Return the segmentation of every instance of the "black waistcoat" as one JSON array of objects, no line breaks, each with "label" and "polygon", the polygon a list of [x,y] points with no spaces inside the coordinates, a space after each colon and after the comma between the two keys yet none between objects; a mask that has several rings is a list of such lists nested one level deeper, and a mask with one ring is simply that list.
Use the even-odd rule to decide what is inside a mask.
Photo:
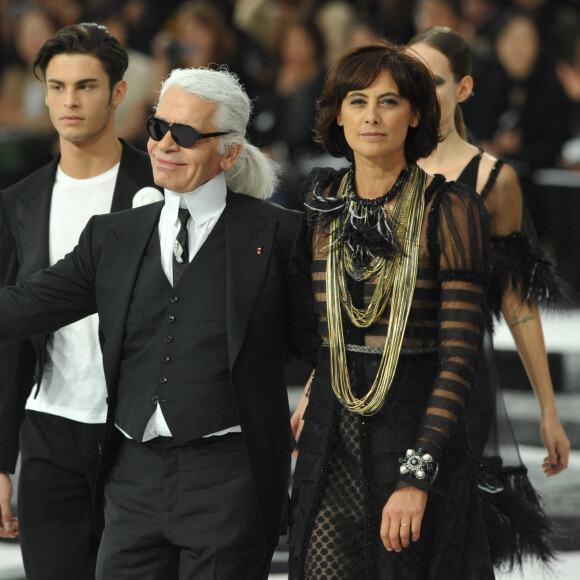
[{"label": "black waistcoat", "polygon": [[176,287],[172,288],[161,267],[159,240],[157,227],[150,239],[133,293],[127,320],[115,419],[117,424],[134,439],[141,441],[147,424],[159,404],[176,443],[184,443],[239,423],[232,391],[227,354],[225,288],[225,212],[184,273]]}]

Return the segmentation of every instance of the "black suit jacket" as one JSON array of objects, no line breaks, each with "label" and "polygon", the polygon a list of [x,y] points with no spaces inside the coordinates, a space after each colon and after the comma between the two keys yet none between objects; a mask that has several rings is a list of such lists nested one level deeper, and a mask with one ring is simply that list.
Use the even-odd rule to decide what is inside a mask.
[{"label": "black suit jacket", "polygon": [[[301,214],[240,194],[228,192],[225,214],[226,224],[226,323],[228,356],[235,401],[253,475],[265,539],[271,545],[277,543],[287,504],[291,452],[294,448],[285,377],[285,364],[289,353],[302,353],[314,367],[319,343],[310,280],[310,257]],[[99,314],[109,409],[101,465],[100,486],[113,459],[118,430],[113,425],[127,313],[143,255],[153,229],[157,228],[162,202],[129,211],[94,217],[88,223],[75,250],[54,266],[35,275],[28,281],[0,291],[0,340],[26,337],[35,332],[47,333],[95,312]],[[96,517],[103,517],[97,502]]]},{"label": "black suit jacket", "polygon": [[[0,193],[0,283],[4,286],[14,284],[49,266],[49,220],[53,187],[60,156],[53,161],[14,185]],[[34,331],[35,336],[32,340],[18,341],[0,345],[0,368],[2,375],[2,395],[0,399],[0,470],[14,472],[19,449],[19,429],[24,416],[24,407],[32,386],[41,378],[45,359],[47,336]],[[112,212],[131,208],[133,196],[141,187],[154,186],[152,171],[149,156],[122,140],[123,150],[111,208]]]}]

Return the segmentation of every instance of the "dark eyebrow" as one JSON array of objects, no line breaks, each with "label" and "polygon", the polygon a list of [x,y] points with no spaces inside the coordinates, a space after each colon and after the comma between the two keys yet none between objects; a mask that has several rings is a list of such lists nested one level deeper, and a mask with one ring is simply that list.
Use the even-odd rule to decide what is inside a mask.
[{"label": "dark eyebrow", "polygon": [[[350,93],[349,92],[348,97],[358,96],[362,96],[363,97],[368,98],[368,95],[366,93],[360,92],[355,91],[355,92]],[[393,92],[388,92],[378,96],[378,98],[382,98],[388,96],[400,97],[400,94]]]},{"label": "dark eyebrow", "polygon": [[[75,82],[76,85],[85,84],[91,82],[97,82],[100,80],[97,78],[89,78],[85,79],[82,79],[78,81]],[[65,84],[64,81],[63,81],[56,79],[49,78],[48,80],[47,78],[47,82],[58,84]]]}]

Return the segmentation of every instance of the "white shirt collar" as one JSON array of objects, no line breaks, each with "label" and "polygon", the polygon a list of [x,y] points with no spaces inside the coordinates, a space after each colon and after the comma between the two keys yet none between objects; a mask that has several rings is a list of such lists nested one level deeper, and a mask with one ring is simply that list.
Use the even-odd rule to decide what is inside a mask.
[{"label": "white shirt collar", "polygon": [[176,222],[178,218],[178,211],[180,204],[188,208],[192,217],[198,226],[212,218],[218,216],[224,209],[226,203],[227,189],[223,171],[214,178],[191,192],[183,193],[177,193],[165,188],[165,205],[166,211],[171,219]]}]

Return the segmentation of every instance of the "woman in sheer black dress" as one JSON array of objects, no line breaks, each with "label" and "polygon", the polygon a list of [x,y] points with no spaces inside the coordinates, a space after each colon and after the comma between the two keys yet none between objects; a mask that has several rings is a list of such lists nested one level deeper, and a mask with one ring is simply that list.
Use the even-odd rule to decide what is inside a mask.
[{"label": "woman in sheer black dress", "polygon": [[491,314],[498,316],[502,313],[509,326],[541,409],[541,432],[548,454],[543,463],[544,472],[551,477],[567,468],[570,445],[558,417],[537,304],[555,300],[561,292],[560,284],[540,250],[527,235],[532,223],[523,228],[523,198],[517,174],[510,166],[467,142],[460,104],[472,94],[473,85],[469,44],[456,32],[446,27],[436,27],[416,35],[409,43],[410,50],[422,58],[433,72],[441,109],[441,132],[444,138],[435,151],[419,163],[426,171],[442,173],[448,178],[467,184],[480,194],[484,201],[490,217],[492,282],[487,301],[486,345],[478,372],[469,415],[475,453],[482,460],[485,468],[479,475],[489,480],[481,485],[494,561],[495,565],[520,563],[523,555],[532,555],[548,561],[552,552],[547,542],[549,523],[543,512],[521,462],[503,405],[501,392],[498,387],[493,357]]},{"label": "woman in sheer black dress", "polygon": [[319,364],[292,421],[297,433],[301,427],[291,506],[290,578],[487,580],[494,577],[477,495],[474,465],[464,413],[474,377],[482,335],[483,298],[488,272],[488,219],[481,198],[468,189],[422,172],[415,161],[430,154],[438,143],[439,108],[430,73],[420,60],[386,43],[356,49],[348,53],[329,70],[319,105],[317,136],[331,155],[348,158],[353,163],[348,170],[314,170],[305,191],[313,245],[313,284],[324,343]]}]

